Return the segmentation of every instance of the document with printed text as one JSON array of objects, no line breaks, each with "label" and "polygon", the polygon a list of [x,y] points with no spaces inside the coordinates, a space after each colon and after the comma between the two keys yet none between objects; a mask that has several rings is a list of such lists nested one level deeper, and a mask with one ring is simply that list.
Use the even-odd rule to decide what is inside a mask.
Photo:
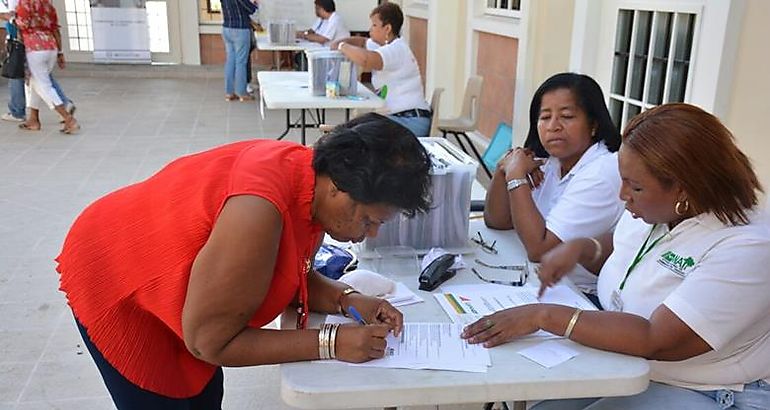
[{"label": "document with printed text", "polygon": [[[463,326],[455,323],[425,323],[413,322],[404,324],[403,332],[397,337],[391,334],[386,338],[387,344],[385,357],[358,364],[347,363],[352,366],[388,368],[445,370],[483,373],[487,371],[487,367],[491,365],[489,351],[480,345],[472,345],[460,338]],[[348,322],[336,316],[327,316],[327,322]]]}]

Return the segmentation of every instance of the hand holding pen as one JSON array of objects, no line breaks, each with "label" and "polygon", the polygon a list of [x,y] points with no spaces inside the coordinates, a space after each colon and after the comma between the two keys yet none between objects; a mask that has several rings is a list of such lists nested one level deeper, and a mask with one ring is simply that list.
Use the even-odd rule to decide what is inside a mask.
[{"label": "hand holding pen", "polygon": [[[349,299],[351,302],[355,301],[355,308],[352,303],[343,308],[348,313],[360,324],[386,324],[395,336],[399,336],[403,327],[403,314],[384,299],[357,294],[351,294]],[[355,311],[359,317],[354,316],[351,310]]]},{"label": "hand holding pen", "polygon": [[359,324],[363,325],[367,325],[367,322],[365,321],[361,315],[354,306],[349,306],[348,311],[348,312]]}]

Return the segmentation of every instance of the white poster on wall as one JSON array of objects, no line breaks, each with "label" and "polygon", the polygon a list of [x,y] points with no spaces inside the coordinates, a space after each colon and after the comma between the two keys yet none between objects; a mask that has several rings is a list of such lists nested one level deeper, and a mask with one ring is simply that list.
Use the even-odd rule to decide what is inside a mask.
[{"label": "white poster on wall", "polygon": [[145,0],[90,0],[94,48],[93,55],[94,62],[103,63],[122,63],[151,64],[150,39],[148,21]]}]

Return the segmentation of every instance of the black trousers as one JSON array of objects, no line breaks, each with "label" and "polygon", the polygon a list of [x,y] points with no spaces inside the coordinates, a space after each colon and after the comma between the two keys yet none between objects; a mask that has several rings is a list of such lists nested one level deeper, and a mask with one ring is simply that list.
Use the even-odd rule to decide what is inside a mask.
[{"label": "black trousers", "polygon": [[221,409],[223,396],[223,369],[218,368],[211,380],[205,387],[201,393],[196,396],[185,399],[175,399],[145,390],[134,384],[124,377],[113,367],[109,364],[90,339],[84,326],[77,319],[75,320],[85,345],[90,353],[118,410],[206,410]]}]

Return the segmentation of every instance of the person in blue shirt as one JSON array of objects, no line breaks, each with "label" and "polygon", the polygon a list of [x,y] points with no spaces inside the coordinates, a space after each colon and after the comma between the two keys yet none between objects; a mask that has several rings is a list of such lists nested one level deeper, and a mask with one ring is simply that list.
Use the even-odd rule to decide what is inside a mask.
[{"label": "person in blue shirt", "polygon": [[254,97],[247,92],[247,77],[246,73],[252,34],[250,17],[258,8],[256,0],[222,0],[221,3],[224,22],[222,32],[222,36],[226,51],[225,74],[225,101],[232,101],[237,99],[241,101],[253,101]]}]

